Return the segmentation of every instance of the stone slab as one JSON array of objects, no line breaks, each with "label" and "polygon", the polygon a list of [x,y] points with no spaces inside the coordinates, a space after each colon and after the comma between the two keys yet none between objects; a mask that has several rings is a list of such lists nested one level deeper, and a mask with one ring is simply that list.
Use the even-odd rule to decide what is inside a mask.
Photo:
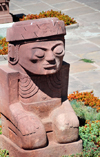
[{"label": "stone slab", "polygon": [[71,1],[69,0],[42,0],[42,1],[47,3],[51,5],[61,3]]},{"label": "stone slab", "polygon": [[67,51],[66,53],[65,51],[64,61],[69,62],[67,63],[72,63],[78,61],[79,59],[80,58],[76,56],[71,54],[71,53]]},{"label": "stone slab", "polygon": [[42,0],[20,0],[22,1],[18,0],[17,1],[15,0],[11,0],[11,4],[12,3],[16,5],[19,5],[20,7],[31,4],[37,3],[41,1]]},{"label": "stone slab", "polygon": [[97,46],[91,43],[87,42],[85,43],[81,43],[76,45],[68,46],[66,47],[66,51],[69,51],[78,56],[82,58],[84,58],[84,57],[87,53],[96,51],[100,51],[100,48]]},{"label": "stone slab", "polygon": [[86,14],[91,13],[95,12],[93,13],[97,12],[95,10],[90,8],[86,6],[82,6],[84,7],[74,8],[63,12],[65,13],[65,14],[70,16],[71,17],[78,17],[76,16],[84,15],[84,13],[86,17]]},{"label": "stone slab", "polygon": [[70,75],[69,79],[69,83],[68,94],[74,93],[73,92],[78,90],[80,92],[84,90],[85,90],[85,91],[90,89],[89,85],[85,85],[81,80],[77,79],[73,76]]},{"label": "stone slab", "polygon": [[87,85],[92,84],[96,82],[100,82],[100,70],[92,70],[90,71],[85,72],[81,72],[73,75],[75,76],[75,77],[80,80],[85,84]]},{"label": "stone slab", "polygon": [[92,59],[95,63],[99,63],[98,62],[100,63],[100,51],[93,51],[95,52],[91,52],[86,54],[85,55],[84,57],[88,59]]},{"label": "stone slab", "polygon": [[98,11],[97,13],[92,13],[87,15],[89,16],[83,15],[80,16],[81,20],[88,22],[90,22],[91,25],[91,20],[93,24],[96,20],[96,22],[100,21],[100,13]]},{"label": "stone slab", "polygon": [[7,56],[9,55],[0,55],[0,61],[4,61],[7,60]]},{"label": "stone slab", "polygon": [[93,27],[87,27],[89,26],[85,27],[81,28],[82,27],[78,28],[79,29],[74,31],[74,32],[76,35],[77,36],[78,36],[82,38],[87,39],[99,36],[100,34],[100,28],[95,26]]},{"label": "stone slab", "polygon": [[83,7],[84,5],[78,3],[74,1],[69,1],[71,2],[66,2],[58,4],[52,5],[56,8],[59,8],[61,10],[65,10],[73,8]]},{"label": "stone slab", "polygon": [[99,92],[99,97],[100,95],[100,82],[96,83],[96,81],[93,85],[92,84],[93,88]]},{"label": "stone slab", "polygon": [[86,71],[97,69],[97,68],[90,63],[82,62],[84,61],[76,61],[78,62],[71,63],[70,68],[70,73],[72,74],[73,73],[77,73],[81,72]]},{"label": "stone slab", "polygon": [[29,150],[24,150],[20,148],[7,138],[5,136],[1,135],[0,136],[0,147],[1,149],[5,149],[9,150],[9,154],[10,156],[19,157],[42,157],[40,156],[47,157],[60,157],[64,155],[69,155],[71,151],[72,153],[73,154],[78,153],[82,151],[82,140],[79,140],[79,141],[67,144],[62,144],[52,143],[48,145],[48,146],[41,149]]},{"label": "stone slab", "polygon": [[76,0],[76,1],[87,4],[89,2],[94,2],[99,0],[87,0],[89,1],[85,0]]},{"label": "stone slab", "polygon": [[40,2],[38,3],[30,5],[32,4],[30,4],[26,6],[23,6],[23,9],[31,11],[30,12],[30,13],[37,14],[41,13],[40,12],[49,10],[53,9],[53,7],[48,5],[49,4],[42,3],[44,2]]},{"label": "stone slab", "polygon": [[96,45],[100,46],[100,36],[96,37],[90,38],[88,40],[94,43],[94,44],[98,44]]},{"label": "stone slab", "polygon": [[13,9],[14,10],[20,9],[20,6],[16,5],[16,2],[15,4],[11,2],[13,2],[14,1],[10,1],[9,5],[9,9],[12,14]]},{"label": "stone slab", "polygon": [[99,0],[97,1],[87,2],[87,5],[98,10],[100,10],[100,1]]},{"label": "stone slab", "polygon": [[74,29],[75,30],[71,29],[67,31],[66,32],[67,35],[65,37],[66,41],[65,39],[65,46],[67,50],[67,46],[70,46],[84,42],[84,40],[82,38],[75,34],[75,32],[76,32],[80,29],[77,28],[76,30]]},{"label": "stone slab", "polygon": [[0,65],[8,64],[8,61],[6,60],[2,61],[0,61]]}]

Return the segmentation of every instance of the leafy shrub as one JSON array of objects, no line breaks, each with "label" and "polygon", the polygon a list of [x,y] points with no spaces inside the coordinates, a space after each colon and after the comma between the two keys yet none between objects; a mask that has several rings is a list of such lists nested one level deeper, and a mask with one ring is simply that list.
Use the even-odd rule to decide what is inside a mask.
[{"label": "leafy shrub", "polygon": [[96,109],[89,106],[85,106],[84,103],[85,102],[78,102],[75,100],[70,101],[71,104],[73,109],[74,109],[74,110],[76,114],[80,119],[84,119],[84,121],[88,120],[92,121],[91,122],[96,120],[100,120],[100,112],[98,111],[97,113]]},{"label": "leafy shrub", "polygon": [[81,138],[83,141],[83,149],[81,153],[69,155],[63,156],[64,157],[100,157],[100,121],[95,121],[93,122],[87,121],[87,124],[85,126],[79,127],[79,134]]},{"label": "leafy shrub", "polygon": [[85,126],[79,127],[79,134],[81,138],[83,141],[83,147],[86,148],[89,144],[90,146],[91,141],[94,147],[95,145],[97,148],[100,147],[100,120],[96,120],[98,121],[92,121],[94,122],[87,121],[87,124]]},{"label": "leafy shrub", "polygon": [[0,43],[0,55],[3,55],[8,54],[8,42],[6,42],[6,38],[1,38]]},{"label": "leafy shrub", "polygon": [[69,94],[68,99],[71,101],[77,99],[75,100],[85,102],[83,103],[87,106],[93,107],[91,108],[96,108],[97,111],[100,111],[100,99],[94,96],[93,91],[89,92],[85,92],[81,93],[80,91],[80,94],[77,90],[76,92],[74,92],[71,94]]},{"label": "leafy shrub", "polygon": [[52,17],[56,17],[60,20],[63,20],[66,26],[69,25],[74,24],[77,22],[75,20],[67,15],[66,15],[63,13],[62,15],[61,11],[56,11],[50,10],[52,11],[44,11],[46,12],[43,11],[38,14],[39,15],[35,14],[33,14],[29,15],[31,14],[24,16],[22,17],[24,18],[20,18],[20,21],[29,20],[43,18]]},{"label": "leafy shrub", "polygon": [[9,153],[8,150],[4,149],[5,150],[0,149],[0,157],[9,157]]}]

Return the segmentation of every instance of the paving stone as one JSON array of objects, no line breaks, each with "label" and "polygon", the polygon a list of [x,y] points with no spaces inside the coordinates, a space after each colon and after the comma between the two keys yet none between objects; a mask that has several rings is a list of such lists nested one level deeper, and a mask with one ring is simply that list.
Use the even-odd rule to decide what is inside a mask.
[{"label": "paving stone", "polygon": [[85,0],[76,0],[76,1],[87,4],[89,2],[98,2],[100,0],[87,0],[89,1]]},{"label": "paving stone", "polygon": [[91,59],[96,62],[100,62],[100,51],[95,51],[97,52],[91,52],[84,55],[86,56],[83,56],[87,59]]},{"label": "paving stone", "polygon": [[9,4],[9,10],[10,12],[14,10],[21,9],[20,6],[17,5],[11,2]]},{"label": "paving stone", "polygon": [[42,0],[11,0],[9,1],[17,5],[22,7],[22,6],[31,4],[32,3],[37,3],[41,1]]},{"label": "paving stone", "polygon": [[28,10],[30,10],[31,13],[38,14],[42,11],[45,11],[53,9],[53,8],[48,5],[44,3],[40,2],[40,3],[28,5],[27,6],[23,6],[23,9]]},{"label": "paving stone", "polygon": [[82,20],[80,16],[78,16],[73,18],[78,22],[80,27],[84,27],[91,26],[93,24],[87,21],[83,20]]},{"label": "paving stone", "polygon": [[100,100],[100,91],[93,89],[94,96],[98,97]]},{"label": "paving stone", "polygon": [[97,62],[96,60],[96,64],[100,67],[100,60],[99,58]]},{"label": "paving stone", "polygon": [[4,59],[3,55],[0,55],[0,61],[4,60]]},{"label": "paving stone", "polygon": [[98,13],[91,13],[87,15],[89,16],[83,15],[80,16],[81,20],[88,22],[90,22],[91,25],[91,20],[92,22],[99,21],[100,21],[100,13],[96,12]]},{"label": "paving stone", "polygon": [[71,17],[76,17],[82,15],[84,15],[84,13],[86,17],[86,14],[91,13],[95,12],[93,13],[97,12],[96,11],[88,7],[81,7],[79,8],[74,8],[63,12],[65,13],[65,14],[70,16]]},{"label": "paving stone", "polygon": [[83,57],[88,53],[96,51],[100,51],[100,48],[97,46],[93,44],[89,43],[82,43],[80,44],[69,46],[66,47],[66,51],[69,51],[78,56],[81,58],[85,58]]},{"label": "paving stone", "polygon": [[[77,36],[74,32],[75,30],[72,31],[73,30],[67,31],[67,35],[65,37],[66,41],[65,39],[65,43],[66,49],[68,45],[72,45],[77,44],[84,42],[84,41],[81,37]],[[78,30],[77,31],[78,33]]]},{"label": "paving stone", "polygon": [[42,0],[42,1],[52,5],[52,4],[56,4],[64,2],[67,2],[71,0]]},{"label": "paving stone", "polygon": [[90,70],[92,71],[83,72],[77,73],[79,74],[74,74],[74,76],[80,80],[85,84],[87,85],[92,84],[98,82],[100,82],[100,70]]},{"label": "paving stone", "polygon": [[76,29],[74,33],[79,36],[83,38],[88,39],[94,37],[100,36],[100,28],[95,26],[95,27],[90,28],[92,27],[87,27],[78,29],[78,32]]},{"label": "paving stone", "polygon": [[84,5],[78,3],[73,1],[69,2],[63,3],[52,5],[56,8],[58,8],[62,10],[65,10],[73,8],[83,7]]},{"label": "paving stone", "polygon": [[100,35],[99,37],[89,38],[88,40],[98,45],[99,47],[100,45]]},{"label": "paving stone", "polygon": [[92,85],[94,89],[98,91],[99,93],[99,97],[100,95],[100,82],[96,83],[95,83]]},{"label": "paving stone", "polygon": [[89,89],[88,85],[84,85],[80,80],[77,80],[73,78],[73,81],[70,81],[70,77],[69,76],[69,81],[68,94],[74,93],[73,92],[78,90],[80,93],[80,91],[88,89],[89,91],[90,87]]},{"label": "paving stone", "polygon": [[79,58],[77,56],[73,55],[69,52],[67,52],[69,51],[65,52],[64,61],[69,62],[67,63],[72,63],[79,60]]},{"label": "paving stone", "polygon": [[87,2],[87,5],[96,9],[100,10],[100,1],[96,1],[92,2]]},{"label": "paving stone", "polygon": [[88,63],[81,61],[76,61],[78,62],[71,63],[70,68],[70,73],[77,73],[85,71],[88,71],[94,69],[98,69],[90,63]]},{"label": "paving stone", "polygon": [[2,65],[5,64],[3,65],[8,64],[8,61],[7,60],[3,61],[0,61],[0,65]]}]

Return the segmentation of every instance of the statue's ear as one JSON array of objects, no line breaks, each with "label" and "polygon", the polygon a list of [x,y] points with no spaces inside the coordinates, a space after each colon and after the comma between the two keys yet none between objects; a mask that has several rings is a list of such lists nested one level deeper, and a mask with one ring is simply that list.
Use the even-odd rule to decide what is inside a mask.
[{"label": "statue's ear", "polygon": [[8,47],[8,62],[13,65],[16,64],[17,64],[19,58],[18,57],[19,45],[17,45],[9,44]]}]

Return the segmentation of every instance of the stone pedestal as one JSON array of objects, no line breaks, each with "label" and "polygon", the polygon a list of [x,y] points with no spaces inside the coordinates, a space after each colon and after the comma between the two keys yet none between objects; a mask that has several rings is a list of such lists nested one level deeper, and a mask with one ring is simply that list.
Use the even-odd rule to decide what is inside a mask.
[{"label": "stone pedestal", "polygon": [[46,147],[38,149],[32,150],[24,150],[20,148],[16,145],[13,142],[3,135],[0,135],[0,148],[9,150],[9,154],[10,156],[19,157],[42,157],[40,156],[45,157],[61,157],[65,155],[67,155],[79,153],[82,151],[82,140],[77,141],[72,143],[64,144],[59,144],[53,141],[49,141],[48,145]]},{"label": "stone pedestal", "polygon": [[0,3],[0,24],[7,23],[13,22],[12,21],[12,17],[9,13],[9,1],[11,0],[1,0]]}]

